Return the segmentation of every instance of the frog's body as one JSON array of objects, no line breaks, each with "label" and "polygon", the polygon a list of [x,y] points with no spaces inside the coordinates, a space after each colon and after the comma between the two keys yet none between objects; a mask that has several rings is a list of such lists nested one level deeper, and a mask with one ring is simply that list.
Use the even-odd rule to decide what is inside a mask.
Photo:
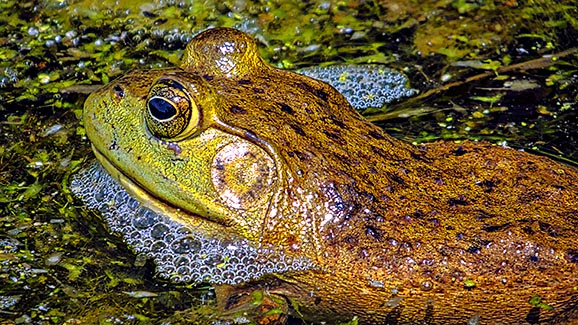
[{"label": "frog's body", "polygon": [[181,68],[130,73],[89,96],[85,108],[85,127],[97,154],[114,176],[131,180],[133,194],[152,200],[159,211],[179,211],[178,221],[206,234],[217,232],[246,239],[257,246],[272,247],[289,257],[306,259],[312,267],[275,273],[235,286],[240,292],[263,287],[271,294],[287,298],[305,319],[338,321],[358,316],[363,323],[463,324],[469,320],[480,324],[554,322],[576,317],[578,306],[578,171],[568,166],[512,149],[470,142],[459,144],[440,142],[416,146],[394,139],[363,119],[330,85],[293,73],[275,69],[262,62],[251,39],[238,31],[220,28],[201,33],[189,44]]}]

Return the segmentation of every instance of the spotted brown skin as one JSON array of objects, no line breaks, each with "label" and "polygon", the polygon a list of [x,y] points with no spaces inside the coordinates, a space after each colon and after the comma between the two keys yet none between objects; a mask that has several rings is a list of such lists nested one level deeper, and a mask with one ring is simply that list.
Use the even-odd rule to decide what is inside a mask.
[{"label": "spotted brown skin", "polygon": [[178,222],[191,225],[201,233],[235,234],[260,245],[271,245],[289,256],[309,258],[315,266],[310,270],[269,275],[256,281],[221,290],[224,309],[232,308],[240,293],[259,289],[292,302],[293,313],[309,321],[345,321],[357,316],[365,324],[463,324],[470,321],[480,324],[560,323],[578,318],[578,170],[549,159],[486,143],[464,143],[436,142],[417,146],[397,140],[363,119],[338,92],[325,83],[267,65],[257,54],[256,45],[248,36],[236,30],[219,28],[200,33],[188,46],[180,68],[131,72],[91,95],[85,106],[85,127],[98,157],[113,173],[122,174],[155,199],[154,205],[175,207],[185,214]]}]

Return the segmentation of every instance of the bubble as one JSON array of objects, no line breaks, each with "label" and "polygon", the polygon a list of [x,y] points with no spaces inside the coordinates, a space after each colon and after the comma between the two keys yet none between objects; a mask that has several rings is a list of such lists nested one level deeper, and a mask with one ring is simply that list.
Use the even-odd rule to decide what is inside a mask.
[{"label": "bubble", "polygon": [[151,230],[151,236],[155,239],[162,239],[166,234],[169,230],[168,226],[162,223],[157,223],[159,224],[155,224]]},{"label": "bubble", "polygon": [[177,239],[176,240],[172,242],[170,246],[173,252],[177,253],[178,254],[185,254],[192,251],[197,251],[201,249],[202,245],[200,242],[195,239],[191,237],[185,237]]},{"label": "bubble", "polygon": [[410,88],[408,78],[401,73],[381,65],[337,65],[325,67],[313,67],[301,69],[296,72],[325,82],[331,85],[345,97],[353,107],[359,110],[364,110],[368,108],[381,108],[386,104],[398,99],[414,95],[416,91]]},{"label": "bubble", "polygon": [[221,255],[217,254],[211,254],[204,260],[204,264],[208,266],[212,266],[216,267],[218,265],[223,263],[224,262],[224,258]]},{"label": "bubble", "polygon": [[154,254],[163,253],[167,247],[167,244],[163,242],[157,241],[155,241],[151,246],[151,252],[156,253]]},{"label": "bubble", "polygon": [[99,210],[111,230],[123,237],[124,241],[136,252],[156,262],[158,274],[162,277],[175,282],[207,282],[213,284],[237,284],[258,279],[267,274],[309,269],[313,268],[312,262],[305,258],[289,257],[276,247],[259,245],[239,236],[216,233],[210,236],[202,232],[195,232],[196,228],[192,228],[177,222],[168,216],[160,215],[146,208],[128,194],[113,178],[109,176],[99,163],[94,162],[74,176],[71,183],[71,191],[83,201],[87,208]]},{"label": "bubble", "polygon": [[[189,259],[185,257],[180,257],[175,260],[175,265],[180,266],[188,266],[190,263]],[[183,273],[184,272],[180,272],[178,273],[185,274],[189,272]]]},{"label": "bubble", "polygon": [[132,221],[133,226],[134,226],[139,229],[146,229],[152,227],[155,223],[155,214],[150,211],[143,208],[141,208],[137,213],[135,217]]}]

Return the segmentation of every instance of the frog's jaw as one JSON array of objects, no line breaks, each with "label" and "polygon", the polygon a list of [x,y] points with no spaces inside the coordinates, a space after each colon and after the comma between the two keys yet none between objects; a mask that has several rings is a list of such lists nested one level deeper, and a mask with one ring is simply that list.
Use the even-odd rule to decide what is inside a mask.
[{"label": "frog's jaw", "polygon": [[[100,90],[87,98],[85,105],[84,125],[95,153],[101,162],[118,181],[131,180],[127,187],[136,197],[146,197],[141,202],[148,200],[157,202],[144,204],[161,207],[165,205],[180,208],[186,223],[194,223],[200,218],[228,227],[249,240],[258,241],[269,209],[269,205],[278,192],[279,183],[276,166],[269,154],[258,145],[241,137],[210,127],[203,130],[200,134],[175,142],[162,141],[152,135],[145,126],[144,111],[146,90],[134,90],[126,85],[143,77],[142,72],[135,71]],[[164,75],[166,71],[155,72],[154,79]],[[119,87],[123,92],[119,96]]]},{"label": "frog's jaw", "polygon": [[[157,265],[157,274],[161,277],[177,282],[184,282],[238,285],[251,280],[257,280],[266,274],[308,270],[315,267],[309,259],[302,257],[292,257],[275,247],[251,242],[227,228],[198,216],[192,224],[190,216],[183,211],[168,205],[162,206],[152,206],[146,203],[156,201],[128,179],[121,174],[114,174],[114,165],[105,171],[99,163],[94,162],[74,176],[70,187],[73,193],[83,201],[88,208],[98,210],[106,221],[111,231],[123,236],[126,243],[136,252],[152,259]],[[124,190],[133,191],[142,196],[140,202]]]},{"label": "frog's jaw", "polygon": [[[206,155],[198,155],[199,150],[186,153],[187,142],[172,144],[149,138],[152,146],[157,146],[155,164],[163,160],[162,154],[170,151],[168,159],[155,168],[147,168],[148,162],[143,162],[126,153],[136,147],[129,147],[119,139],[109,142],[118,144],[115,148],[104,151],[93,143],[93,153],[113,178],[117,180],[128,192],[146,207],[160,214],[167,215],[186,224],[196,225],[201,221],[211,222],[221,227],[225,226],[246,238],[255,241],[260,240],[262,227],[269,209],[269,205],[275,195],[278,184],[275,165],[271,158],[259,147],[247,141],[214,129],[209,129],[199,135],[194,146],[204,148]],[[168,174],[161,166],[169,165],[176,170]],[[110,143],[99,138],[99,143]],[[173,152],[177,146],[179,154]]]},{"label": "frog's jaw", "polygon": [[93,145],[91,145],[93,152],[100,163],[112,178],[116,180],[127,192],[130,196],[134,198],[144,207],[160,215],[169,216],[173,216],[174,219],[186,219],[188,223],[196,227],[206,219],[198,215],[187,213],[176,207],[161,201],[143,189],[126,176],[116,167]]}]

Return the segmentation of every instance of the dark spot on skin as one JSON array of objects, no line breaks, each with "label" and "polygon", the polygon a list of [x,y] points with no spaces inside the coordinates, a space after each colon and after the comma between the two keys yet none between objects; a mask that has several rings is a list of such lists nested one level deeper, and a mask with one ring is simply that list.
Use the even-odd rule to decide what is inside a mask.
[{"label": "dark spot on skin", "polygon": [[117,143],[116,140],[112,140],[114,141],[109,145],[109,150],[118,150],[120,148]]},{"label": "dark spot on skin", "polygon": [[321,89],[318,89],[312,86],[307,83],[303,82],[302,82],[298,84],[299,87],[308,92],[313,94],[314,95],[318,98],[324,101],[327,101],[328,96],[326,92]]},{"label": "dark spot on skin", "polygon": [[283,103],[281,104],[280,105],[281,111],[282,111],[288,114],[292,115],[294,114],[294,110],[288,105]]},{"label": "dark spot on skin", "polygon": [[489,214],[483,211],[479,211],[479,214],[476,215],[476,220],[480,221],[485,220],[492,219],[490,218],[494,218],[497,216]]},{"label": "dark spot on skin", "polygon": [[525,227],[521,227],[522,231],[527,234],[531,235],[535,234],[535,231],[529,226],[523,226]]},{"label": "dark spot on skin", "polygon": [[319,305],[320,304],[322,300],[321,297],[317,296],[314,301],[315,306],[316,305]]},{"label": "dark spot on skin", "polygon": [[457,146],[459,147],[455,150],[451,152],[456,156],[461,156],[467,153],[467,150],[464,150],[462,146]]},{"label": "dark spot on skin", "polygon": [[139,162],[142,158],[143,157],[139,155],[138,157],[137,155],[137,160],[139,160]]},{"label": "dark spot on skin", "polygon": [[252,91],[257,94],[261,94],[265,92],[262,88],[255,87],[251,89],[253,90]]},{"label": "dark spot on skin", "polygon": [[328,97],[327,93],[321,89],[316,89],[314,92],[314,93],[316,96],[324,101],[327,101]]},{"label": "dark spot on skin", "polygon": [[533,255],[532,255],[529,257],[530,261],[534,262],[538,262],[539,258],[537,256]]},{"label": "dark spot on skin", "polygon": [[142,11],[142,13],[145,17],[150,18],[154,18],[158,16],[154,13],[152,13],[148,11]]},{"label": "dark spot on skin", "polygon": [[424,213],[418,210],[414,212],[413,215],[416,218],[422,218],[424,215]]},{"label": "dark spot on skin", "polygon": [[250,80],[244,79],[240,79],[239,81],[238,79],[238,84],[243,85],[248,85],[252,83]]},{"label": "dark spot on skin", "polygon": [[443,185],[444,183],[442,179],[437,177],[435,178],[434,179],[434,183],[437,185]]},{"label": "dark spot on skin", "polygon": [[468,205],[468,203],[463,195],[460,196],[456,198],[450,198],[448,201],[448,205],[451,207],[460,206],[464,206]]},{"label": "dark spot on skin", "polygon": [[487,193],[491,193],[496,185],[496,182],[492,180],[483,180],[485,181],[477,182],[476,185],[482,187],[484,192]]},{"label": "dark spot on skin", "polygon": [[331,118],[332,123],[337,126],[341,128],[341,129],[345,129],[346,127],[346,125],[342,122],[334,118]]},{"label": "dark spot on skin", "polygon": [[298,134],[302,136],[306,136],[305,132],[303,130],[300,126],[294,124],[290,124],[290,127]]},{"label": "dark spot on skin", "polygon": [[399,184],[404,185],[405,185],[405,181],[399,175],[395,174],[389,173],[389,178],[393,181]]},{"label": "dark spot on skin", "polygon": [[343,239],[343,242],[352,246],[356,246],[358,245],[358,241],[356,237],[349,235]]},{"label": "dark spot on skin", "polygon": [[368,135],[374,138],[374,139],[381,140],[385,138],[383,134],[380,132],[376,130],[371,130],[373,131],[368,132]]},{"label": "dark spot on skin", "polygon": [[531,324],[535,324],[539,323],[540,313],[540,308],[538,307],[532,307],[526,316],[526,321]]},{"label": "dark spot on skin", "polygon": [[498,225],[491,225],[483,224],[481,228],[483,230],[487,232],[494,232],[501,231],[510,227],[510,223],[504,223],[506,224]]},{"label": "dark spot on skin", "polygon": [[372,237],[376,240],[379,241],[381,238],[382,237],[380,231],[375,228],[372,226],[367,226],[365,232],[366,235]]},{"label": "dark spot on skin", "polygon": [[307,155],[299,151],[296,150],[294,151],[286,153],[288,154],[288,156],[292,157],[296,156],[300,161],[307,161],[309,159]]},{"label": "dark spot on skin", "polygon": [[[393,325],[397,325],[400,324],[400,321],[403,310],[404,309],[402,305],[398,305],[395,307],[388,313],[383,321],[383,324]],[[396,299],[396,297],[392,295],[391,299]],[[389,302],[385,301],[384,305]]]},{"label": "dark spot on skin", "polygon": [[314,112],[309,108],[305,108],[305,112],[309,114],[312,114]]},{"label": "dark spot on skin", "polygon": [[460,233],[456,234],[456,239],[458,240],[462,240],[464,239],[464,235],[463,233]]},{"label": "dark spot on skin", "polygon": [[456,229],[452,226],[446,226],[446,230],[451,230],[449,231]]},{"label": "dark spot on skin", "polygon": [[540,230],[545,232],[550,236],[555,237],[559,237],[559,235],[555,228],[554,227],[548,223],[540,221],[538,222]]},{"label": "dark spot on skin", "polygon": [[578,263],[578,250],[568,250],[566,254],[566,259],[571,263]]},{"label": "dark spot on skin", "polygon": [[343,138],[339,133],[332,132],[327,130],[324,130],[323,133],[330,139],[341,145],[344,145],[346,142]]},{"label": "dark spot on skin", "polygon": [[361,160],[367,161],[371,161],[371,156],[370,156],[366,154],[364,153],[366,152],[361,151],[357,151],[357,155],[360,159]]},{"label": "dark spot on skin", "polygon": [[217,170],[223,170],[225,169],[221,159],[216,159],[215,162],[215,166]]},{"label": "dark spot on skin", "polygon": [[423,324],[435,324],[435,314],[434,309],[433,300],[427,300],[426,304],[426,310],[423,322],[425,323]]},{"label": "dark spot on skin", "polygon": [[203,74],[203,78],[207,81],[212,81],[214,78],[214,76],[205,74],[204,76]]},{"label": "dark spot on skin", "polygon": [[474,254],[479,254],[481,250],[481,248],[477,246],[471,246],[465,250],[469,253]]},{"label": "dark spot on skin", "polygon": [[440,226],[441,225],[439,219],[435,218],[433,218],[428,220],[431,224],[432,226],[436,228]]},{"label": "dark spot on skin", "polygon": [[359,162],[351,160],[349,155],[343,155],[336,153],[335,152],[335,157],[342,163],[345,165],[359,165]]},{"label": "dark spot on skin", "polygon": [[239,106],[235,105],[234,105],[230,107],[230,112],[234,114],[245,114],[248,112],[245,109]]},{"label": "dark spot on skin", "polygon": [[387,157],[387,153],[382,149],[378,147],[371,145],[371,149],[374,154],[383,157]]},{"label": "dark spot on skin", "polygon": [[370,168],[369,166],[369,172],[372,174],[377,174],[377,172],[375,168],[371,166]]},{"label": "dark spot on skin", "polygon": [[125,96],[124,90],[121,86],[117,85],[116,84],[113,88],[114,91],[116,96],[117,96],[119,100]]},{"label": "dark spot on skin", "polygon": [[424,153],[420,152],[421,153],[410,152],[410,156],[414,159],[425,162],[431,162],[431,159],[429,159],[423,156]]},{"label": "dark spot on skin", "polygon": [[376,201],[375,196],[370,193],[365,192],[361,192],[360,195],[365,198],[370,202],[374,202]]}]

